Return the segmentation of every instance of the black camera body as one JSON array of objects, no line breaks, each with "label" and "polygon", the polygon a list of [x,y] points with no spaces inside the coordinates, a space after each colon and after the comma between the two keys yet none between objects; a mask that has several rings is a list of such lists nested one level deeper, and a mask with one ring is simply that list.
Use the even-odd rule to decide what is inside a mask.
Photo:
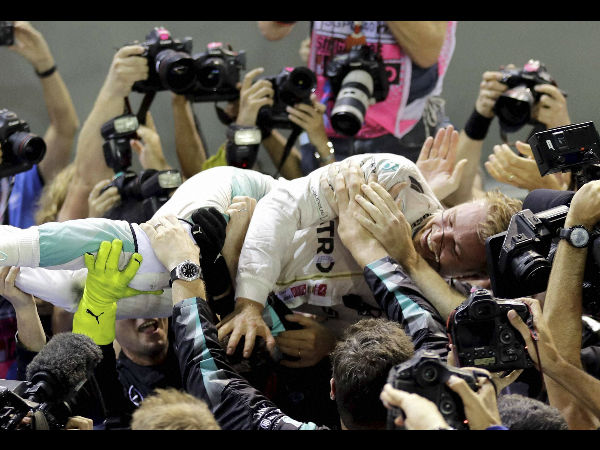
[{"label": "black camera body", "polygon": [[[465,380],[471,389],[476,392],[478,388],[476,374],[468,370],[453,367],[444,362],[438,354],[425,350],[420,350],[409,360],[395,366],[389,372],[387,382],[397,389],[420,395],[430,400],[437,405],[446,422],[455,429],[468,429],[461,398],[445,384],[451,375],[455,375]],[[388,413],[387,428],[392,429],[396,428],[393,420],[403,412],[398,408],[392,408]]]},{"label": "black camera body", "polygon": [[288,119],[287,106],[293,106],[299,103],[311,104],[310,96],[316,90],[316,77],[313,71],[306,67],[301,67],[292,68],[284,68],[278,75],[262,78],[271,82],[274,90],[273,102],[272,106],[267,105],[260,108],[256,122],[259,127],[269,129],[273,128],[284,129],[289,129],[297,126]]},{"label": "black camera body", "polygon": [[137,92],[146,93],[167,90],[177,93],[184,93],[196,82],[196,75],[194,69],[194,61],[191,55],[192,45],[192,39],[188,37],[181,40],[173,38],[168,30],[162,27],[155,27],[146,37],[145,41],[140,44],[146,49],[141,56],[148,58],[149,73],[147,79],[135,82],[132,89]]},{"label": "black camera body", "polygon": [[189,91],[186,95],[189,100],[193,102],[208,102],[231,101],[239,98],[239,90],[237,85],[240,80],[240,72],[246,68],[246,58],[245,51],[234,52],[231,48],[225,48],[222,43],[218,42],[208,43],[206,52],[200,53],[194,55],[194,68],[196,75],[196,81]]},{"label": "black camera body", "polygon": [[[524,209],[513,216],[506,231],[487,238],[485,242],[488,273],[494,295],[500,298],[514,298],[534,295],[546,290],[554,256],[559,239],[558,234],[564,223],[569,210],[568,205],[560,205],[535,214],[528,209]],[[598,294],[600,287],[600,243],[598,226],[591,233],[588,253],[585,268],[582,295],[583,309],[588,313],[596,316],[600,311],[600,298]]]},{"label": "black camera body", "polygon": [[592,121],[586,122],[558,127],[536,133],[530,137],[528,141],[542,177],[552,173],[572,171],[578,189],[590,180],[600,179],[600,137]]},{"label": "black camera body", "polygon": [[385,100],[389,91],[388,75],[380,55],[376,54],[368,45],[358,45],[351,48],[348,53],[337,55],[328,63],[325,73],[330,82],[332,92],[336,97],[335,103],[331,113],[331,125],[339,133],[350,136],[355,135],[363,125],[368,107],[372,104]]},{"label": "black camera body", "polygon": [[16,174],[28,170],[43,159],[46,151],[46,144],[42,138],[34,134],[30,133],[30,127],[25,121],[21,119],[13,112],[6,109],[0,109],[0,144],[2,152],[0,167],[0,178]]},{"label": "black camera body", "polygon": [[117,173],[124,171],[131,166],[132,160],[132,151],[130,143],[130,139],[139,139],[137,132],[139,125],[137,117],[132,114],[124,114],[110,120],[101,126],[101,134],[105,141],[103,144],[104,157],[107,165]]},{"label": "black camera body", "polygon": [[0,46],[9,46],[14,45],[14,23],[11,21],[0,21]]},{"label": "black camera body", "polygon": [[496,300],[487,289],[478,289],[470,294],[468,298],[450,314],[447,324],[447,331],[452,344],[455,357],[459,367],[480,367],[492,372],[497,372],[530,368],[534,365],[525,348],[525,343],[521,335],[510,323],[507,316],[508,311],[514,309],[525,323],[533,319],[528,305],[520,301],[512,300]]},{"label": "black camera body", "polygon": [[556,86],[556,83],[550,75],[543,64],[536,60],[529,60],[522,69],[503,70],[500,82],[507,85],[508,89],[500,95],[494,106],[494,112],[498,116],[501,128],[509,132],[513,132],[518,130],[527,124],[532,124],[536,122],[532,118],[532,109],[539,101],[541,94],[534,90],[535,86],[543,84],[551,84]]}]

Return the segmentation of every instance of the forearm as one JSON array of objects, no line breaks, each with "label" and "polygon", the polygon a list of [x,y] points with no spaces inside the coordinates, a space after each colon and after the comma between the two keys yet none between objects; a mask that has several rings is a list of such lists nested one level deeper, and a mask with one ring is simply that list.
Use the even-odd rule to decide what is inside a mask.
[{"label": "forearm", "polygon": [[15,308],[19,341],[27,350],[34,352],[39,352],[46,343],[46,336],[35,304],[34,297],[31,295],[31,304],[23,305],[19,307]]},{"label": "forearm", "polygon": [[262,35],[268,40],[273,41],[282,39],[290,33],[294,27],[294,23],[284,23],[276,21],[258,21],[258,27]]},{"label": "forearm", "polygon": [[445,39],[447,26],[447,22],[443,21],[386,21],[387,25],[398,43],[415,64],[424,68],[430,67],[436,63]]},{"label": "forearm", "polygon": [[172,104],[175,132],[175,143],[176,151],[182,173],[185,178],[189,178],[202,170],[202,165],[207,159],[205,147],[196,127],[190,104],[185,97],[177,96],[172,99]]},{"label": "forearm", "polygon": [[[266,138],[262,142],[262,144],[267,151],[272,161],[277,169],[281,163],[281,160],[286,143],[285,138],[275,130],[273,130],[270,136]],[[293,146],[279,174],[288,180],[298,178],[303,176],[300,165],[300,155],[298,150]]]},{"label": "forearm", "polygon": [[457,205],[472,200],[473,196],[473,185],[481,163],[480,162],[484,140],[476,140],[468,137],[464,130],[461,130],[457,147],[456,162],[466,158],[467,161],[458,189],[444,199],[445,203],[452,206]]}]

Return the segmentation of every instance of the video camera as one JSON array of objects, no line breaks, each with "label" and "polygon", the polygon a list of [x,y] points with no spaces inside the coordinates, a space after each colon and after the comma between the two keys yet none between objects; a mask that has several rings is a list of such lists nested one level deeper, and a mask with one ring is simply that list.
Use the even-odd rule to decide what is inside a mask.
[{"label": "video camera", "polygon": [[136,116],[131,114],[124,114],[108,121],[101,128],[101,134],[105,141],[103,145],[104,157],[107,165],[115,171],[115,177],[107,186],[103,188],[102,192],[113,186],[117,188],[122,200],[137,200],[141,202],[144,214],[150,217],[168,200],[170,193],[182,184],[182,178],[179,170],[166,170],[160,171],[153,169],[145,169],[138,175],[130,170],[132,150],[130,144],[130,139],[138,139],[137,130],[139,126]]},{"label": "video camera", "polygon": [[510,323],[507,316],[508,311],[512,309],[516,311],[525,323],[531,322],[532,318],[528,305],[522,302],[513,300],[496,300],[487,289],[478,289],[471,293],[469,297],[450,314],[447,323],[447,330],[456,360],[459,367],[480,367],[492,372],[499,372],[533,367],[534,365],[525,347],[525,343],[521,335]]},{"label": "video camera", "polygon": [[515,132],[527,124],[533,124],[537,123],[532,117],[532,109],[539,101],[542,94],[537,92],[533,87],[543,84],[551,84],[556,86],[556,82],[550,75],[546,69],[545,65],[536,60],[531,59],[521,69],[503,70],[500,82],[508,86],[508,89],[500,95],[494,106],[494,112],[498,116],[500,124],[500,128],[506,132]]},{"label": "video camera", "polygon": [[325,74],[329,79],[333,93],[336,97],[335,103],[331,113],[331,125],[337,132],[349,136],[355,135],[363,125],[368,107],[377,102],[383,101],[387,97],[389,90],[388,74],[385,69],[381,56],[377,54],[367,45],[358,45],[351,48],[349,52],[345,54],[336,55],[326,67]]},{"label": "video camera", "polygon": [[[476,392],[478,391],[477,376],[489,376],[483,372],[472,371],[453,367],[444,362],[436,353],[426,350],[420,350],[409,360],[395,366],[389,372],[387,382],[397,389],[417,394],[430,400],[437,405],[440,412],[448,424],[454,428],[464,430],[468,429],[462,400],[459,395],[450,389],[445,383],[451,375],[455,375],[465,380],[471,389]],[[402,414],[401,408],[393,408],[388,411],[387,429],[393,429],[397,428],[394,423],[395,418]]]},{"label": "video camera", "polygon": [[274,90],[273,105],[266,105],[260,108],[256,122],[259,127],[268,129],[275,128],[292,128],[296,126],[288,119],[287,106],[293,106],[299,103],[311,104],[310,96],[315,91],[316,85],[316,78],[314,72],[306,67],[298,67],[294,68],[284,68],[278,75],[262,78],[271,82]]},{"label": "video camera", "polygon": [[0,178],[16,174],[28,170],[43,159],[46,151],[46,144],[42,138],[34,134],[30,133],[29,125],[23,120],[19,119],[15,113],[6,109],[0,109],[0,144],[1,148],[0,169]]}]

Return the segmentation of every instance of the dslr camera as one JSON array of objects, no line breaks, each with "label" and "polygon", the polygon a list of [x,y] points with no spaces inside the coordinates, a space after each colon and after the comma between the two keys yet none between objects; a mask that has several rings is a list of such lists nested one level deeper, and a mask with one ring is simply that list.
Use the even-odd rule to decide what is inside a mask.
[{"label": "dslr camera", "polygon": [[507,132],[515,132],[527,124],[532,124],[536,123],[532,116],[532,109],[539,101],[541,94],[534,90],[535,86],[543,84],[551,84],[556,86],[555,80],[551,77],[546,68],[540,61],[531,59],[522,69],[502,70],[502,78],[500,82],[508,86],[508,89],[500,95],[495,104],[494,111],[499,119],[500,127]]},{"label": "dslr camera", "polygon": [[478,289],[471,293],[469,297],[450,314],[447,324],[447,330],[453,349],[459,367],[467,366],[484,368],[491,372],[497,372],[534,367],[525,347],[525,343],[521,335],[510,323],[507,316],[509,310],[514,309],[526,323],[533,319],[528,305],[516,300],[496,300],[487,289]]},{"label": "dslr camera", "polygon": [[326,67],[325,74],[329,79],[333,93],[336,97],[335,103],[331,113],[331,125],[338,132],[344,135],[353,136],[357,133],[363,125],[368,107],[377,102],[383,101],[387,97],[389,90],[388,74],[385,69],[381,56],[377,54],[367,45],[356,45],[348,53],[335,56]]},{"label": "dslr camera", "polygon": [[[420,350],[409,360],[395,366],[389,372],[387,382],[397,389],[420,395],[430,400],[437,405],[442,415],[448,424],[454,428],[464,430],[468,429],[462,400],[459,395],[450,389],[445,383],[451,375],[455,375],[465,380],[473,391],[478,391],[477,376],[489,376],[483,372],[480,373],[453,367],[444,362],[438,354],[427,350]],[[388,410],[387,429],[393,429],[397,428],[394,423],[395,418],[402,414],[401,408],[393,408]]]},{"label": "dslr camera", "polygon": [[259,110],[257,118],[257,125],[262,128],[270,129],[273,128],[288,129],[292,128],[296,125],[289,121],[286,107],[300,103],[311,104],[310,96],[316,90],[316,77],[313,71],[306,67],[297,67],[295,68],[284,68],[278,75],[262,78],[271,82],[274,90],[273,102],[273,106],[265,105]]},{"label": "dslr camera", "polygon": [[9,46],[14,44],[14,23],[11,21],[0,21],[0,45],[5,46]]},{"label": "dslr camera", "polygon": [[30,133],[29,125],[23,120],[18,118],[15,113],[6,109],[0,109],[0,144],[1,148],[0,171],[0,178],[13,175],[28,170],[43,159],[46,151],[46,144],[42,138],[34,134]]},{"label": "dslr camera", "polygon": [[530,137],[528,141],[540,172],[541,176],[553,173],[571,171],[573,175],[577,189],[589,181],[600,179],[600,138],[593,122],[586,122],[558,127],[536,133]]},{"label": "dslr camera", "polygon": [[207,51],[194,55],[194,68],[196,75],[196,80],[194,84],[186,95],[189,100],[193,102],[209,102],[230,101],[239,98],[239,90],[236,85],[240,80],[240,72],[246,68],[246,57],[244,51],[235,52],[230,48],[224,48],[223,44],[219,42],[214,42],[207,45]]},{"label": "dslr camera", "polygon": [[162,27],[155,27],[146,37],[145,41],[139,44],[145,48],[141,56],[148,58],[149,73],[147,79],[134,82],[133,91],[144,93],[168,90],[177,93],[183,93],[193,86],[196,80],[196,74],[194,70],[194,60],[190,54],[192,49],[192,39],[188,37],[182,40],[172,38],[170,32]]},{"label": "dslr camera", "polygon": [[105,162],[115,172],[116,176],[107,186],[103,188],[102,192],[113,186],[117,188],[122,200],[139,200],[146,215],[150,217],[168,200],[170,193],[182,184],[182,178],[179,170],[168,170],[158,171],[154,169],[143,170],[139,175],[129,169],[132,159],[132,152],[129,139],[138,139],[137,130],[139,124],[135,114],[125,114],[114,118],[102,125],[101,134],[105,141],[103,147]]}]

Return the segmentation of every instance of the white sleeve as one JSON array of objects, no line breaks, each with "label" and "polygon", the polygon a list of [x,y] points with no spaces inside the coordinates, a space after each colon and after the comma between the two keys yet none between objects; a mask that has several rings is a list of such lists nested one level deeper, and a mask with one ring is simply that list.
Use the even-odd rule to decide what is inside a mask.
[{"label": "white sleeve", "polygon": [[[265,304],[267,297],[277,280],[284,262],[292,256],[288,252],[296,231],[336,218],[337,216],[330,206],[320,188],[320,178],[329,168],[325,166],[304,177],[281,183],[258,203],[246,235],[239,261],[236,282],[236,297],[242,297]],[[412,161],[398,155],[384,154],[352,156],[360,163],[366,178],[373,170],[378,176],[378,180],[388,191],[398,183],[407,181],[409,188],[402,191],[398,199],[409,222],[415,225],[429,215],[443,208]]]}]

